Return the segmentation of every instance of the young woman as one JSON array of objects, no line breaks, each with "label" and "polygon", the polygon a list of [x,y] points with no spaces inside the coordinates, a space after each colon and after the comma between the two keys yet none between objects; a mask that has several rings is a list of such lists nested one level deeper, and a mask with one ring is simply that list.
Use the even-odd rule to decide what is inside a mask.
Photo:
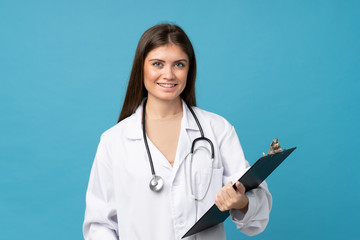
[{"label": "young woman", "polygon": [[[247,235],[254,235],[263,231],[268,222],[272,199],[265,182],[257,188],[246,193],[242,183],[236,182],[237,190],[232,189],[232,182],[236,181],[249,167],[244,155],[234,127],[220,116],[197,108],[195,94],[196,61],[192,45],[184,31],[176,25],[161,24],[148,29],[141,37],[136,52],[125,99],[118,123],[102,134],[91,172],[86,198],[86,210],[83,231],[85,239],[125,239],[129,240],[140,239],[180,239],[207,210],[215,203],[221,211],[230,210],[231,218],[239,229]],[[224,224],[220,224],[185,239],[199,239],[213,240],[225,239]]]}]

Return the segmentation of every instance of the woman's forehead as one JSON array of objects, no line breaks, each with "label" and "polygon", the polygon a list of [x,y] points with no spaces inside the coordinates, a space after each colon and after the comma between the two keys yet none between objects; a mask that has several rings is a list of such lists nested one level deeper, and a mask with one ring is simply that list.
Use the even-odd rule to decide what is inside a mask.
[{"label": "woman's forehead", "polygon": [[183,50],[181,46],[174,44],[167,44],[155,48],[153,49],[147,54],[146,59],[150,60],[152,59],[171,60],[176,60],[183,59],[188,60],[188,56],[187,55]]}]

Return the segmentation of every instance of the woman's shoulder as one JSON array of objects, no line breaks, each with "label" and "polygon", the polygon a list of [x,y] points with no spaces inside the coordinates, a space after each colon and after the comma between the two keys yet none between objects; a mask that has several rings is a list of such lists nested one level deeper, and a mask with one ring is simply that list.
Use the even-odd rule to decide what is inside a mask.
[{"label": "woman's shoulder", "polygon": [[130,116],[122,120],[113,126],[106,130],[101,134],[101,138],[110,140],[115,140],[121,138],[121,136],[131,136],[133,132],[138,133],[137,128],[140,128],[140,126],[136,126],[137,124],[135,113]]},{"label": "woman's shoulder", "polygon": [[202,109],[198,107],[193,107],[194,110],[196,114],[197,115],[205,122],[209,123],[213,129],[215,129],[223,131],[228,131],[233,127],[231,123],[224,117],[218,114]]}]

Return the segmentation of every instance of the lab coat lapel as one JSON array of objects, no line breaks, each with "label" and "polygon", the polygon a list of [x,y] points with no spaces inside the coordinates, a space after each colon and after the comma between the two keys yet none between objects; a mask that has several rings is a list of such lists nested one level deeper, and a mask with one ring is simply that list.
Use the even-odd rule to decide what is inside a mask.
[{"label": "lab coat lapel", "polygon": [[183,116],[181,124],[181,129],[176,157],[175,166],[176,168],[182,164],[182,163],[186,158],[190,152],[191,148],[191,145],[193,140],[190,135],[191,135],[190,132],[195,132],[193,131],[199,132],[199,130],[196,123],[194,118],[191,113],[184,101],[182,101],[183,105]]},{"label": "lab coat lapel", "polygon": [[139,105],[134,114],[123,120],[121,121],[127,121],[127,126],[125,130],[125,136],[130,140],[140,140],[143,138],[142,127],[142,118],[143,100],[142,103]]}]

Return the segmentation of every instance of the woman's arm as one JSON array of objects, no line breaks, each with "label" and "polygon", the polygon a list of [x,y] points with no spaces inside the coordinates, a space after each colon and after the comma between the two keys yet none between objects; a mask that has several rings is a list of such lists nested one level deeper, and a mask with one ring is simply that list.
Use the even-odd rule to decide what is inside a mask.
[{"label": "woman's arm", "polygon": [[[245,193],[243,186],[238,184],[240,188],[236,191],[234,190],[230,184],[225,185],[218,193],[215,201],[221,211],[230,210],[231,218],[241,232],[251,236],[261,233],[267,225],[272,204],[272,197],[268,190],[266,182],[263,182],[259,187]],[[249,168],[249,163],[245,160],[242,148],[234,128],[229,123],[229,127],[219,146],[221,158],[224,168],[224,183],[235,181],[240,178],[243,173]]]},{"label": "woman's arm", "polygon": [[85,240],[118,240],[117,227],[117,218],[114,201],[113,177],[110,159],[104,142],[104,138],[102,135],[97,151],[91,172],[86,197],[86,206],[85,217],[83,225],[83,232]]}]

